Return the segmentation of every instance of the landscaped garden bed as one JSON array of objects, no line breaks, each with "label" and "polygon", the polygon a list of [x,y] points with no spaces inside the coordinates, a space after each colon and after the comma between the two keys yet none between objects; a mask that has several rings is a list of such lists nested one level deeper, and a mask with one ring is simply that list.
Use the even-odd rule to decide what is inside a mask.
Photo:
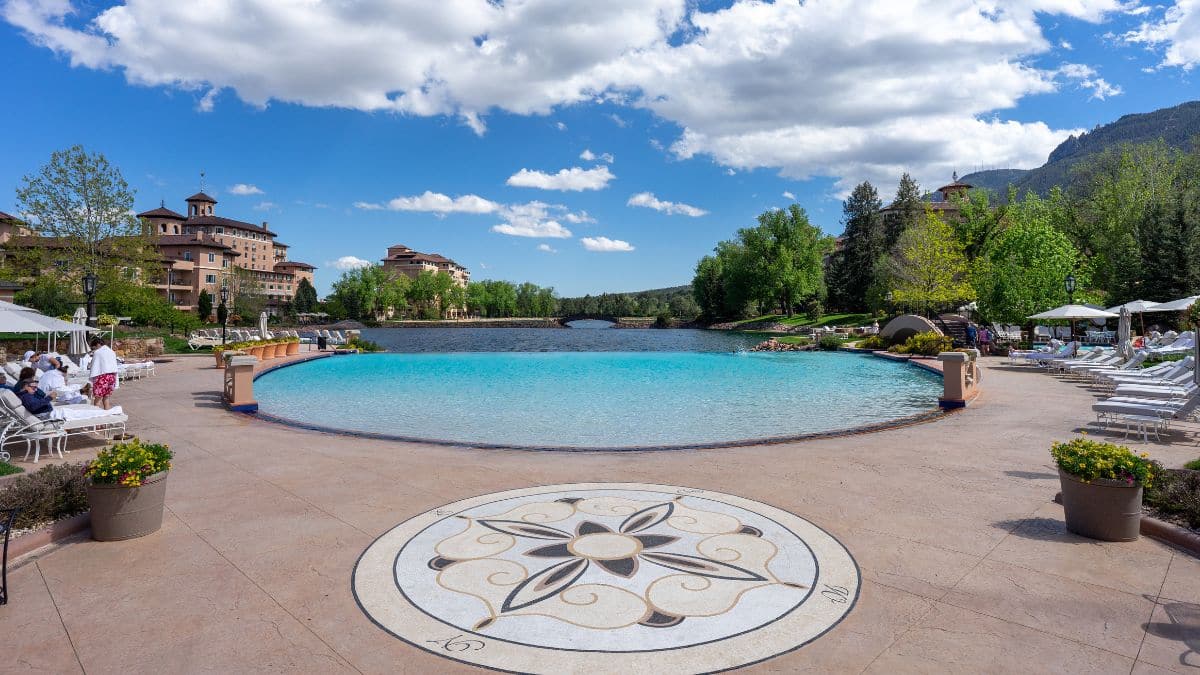
[{"label": "landscaped garden bed", "polygon": [[13,526],[12,536],[14,540],[24,535],[45,529],[57,522],[75,517],[89,510],[86,489],[87,482],[83,473],[83,466],[78,464],[46,465],[37,471],[20,476],[5,483],[0,489],[0,509],[21,508]]},{"label": "landscaped garden bed", "polygon": [[1163,469],[1154,484],[1146,491],[1144,503],[1144,512],[1150,516],[1186,529],[1196,535],[1200,536],[1200,460],[1196,460],[1183,469]]}]

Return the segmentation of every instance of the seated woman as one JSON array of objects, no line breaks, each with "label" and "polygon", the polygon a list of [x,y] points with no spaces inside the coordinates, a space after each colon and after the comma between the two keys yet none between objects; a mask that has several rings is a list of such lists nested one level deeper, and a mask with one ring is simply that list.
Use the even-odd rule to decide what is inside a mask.
[{"label": "seated woman", "polygon": [[41,418],[47,417],[53,410],[52,402],[54,395],[46,395],[38,389],[37,381],[30,379],[25,379],[19,383],[17,395],[26,409],[32,414]]},{"label": "seated woman", "polygon": [[78,388],[72,388],[67,385],[65,377],[67,370],[66,365],[43,373],[38,383],[39,389],[48,394],[56,395],[55,402],[59,404],[70,404],[87,403],[87,398],[79,394]]}]

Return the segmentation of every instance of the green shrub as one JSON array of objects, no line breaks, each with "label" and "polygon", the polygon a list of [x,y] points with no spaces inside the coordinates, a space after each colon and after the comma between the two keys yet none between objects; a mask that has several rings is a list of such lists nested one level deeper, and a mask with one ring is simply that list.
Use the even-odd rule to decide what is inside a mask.
[{"label": "green shrub", "polygon": [[818,346],[821,350],[832,351],[839,349],[843,342],[840,338],[831,335],[827,335],[820,338],[818,342]]},{"label": "green shrub", "polygon": [[84,473],[94,484],[120,484],[129,487],[138,487],[149,476],[170,469],[170,461],[173,455],[165,445],[144,443],[136,438],[129,441],[118,443],[99,452],[94,460],[86,465]]},{"label": "green shrub", "polygon": [[5,488],[0,490],[0,509],[21,508],[20,512],[14,522],[14,528],[29,528],[75,515],[87,511],[86,480],[83,474],[83,466],[78,464],[47,465],[36,472],[16,478]]},{"label": "green shrub", "polygon": [[856,347],[863,349],[881,350],[887,348],[887,341],[878,334],[868,336],[857,343]]},{"label": "green shrub", "polygon": [[1053,444],[1050,451],[1059,469],[1086,482],[1098,479],[1119,480],[1132,484],[1137,483],[1147,487],[1152,485],[1155,478],[1162,470],[1160,465],[1145,454],[1137,455],[1127,447],[1080,437],[1070,441]]},{"label": "green shrub", "polygon": [[930,356],[935,356],[940,353],[951,350],[953,346],[953,338],[931,331],[916,334],[908,338],[903,344],[893,346],[888,350],[897,353]]},{"label": "green shrub", "polygon": [[384,351],[380,345],[372,341],[356,336],[347,341],[346,348],[353,349],[357,349],[362,352],[377,352]]},{"label": "green shrub", "polygon": [[1200,471],[1200,458],[1190,461],[1184,464],[1184,467],[1189,470]]},{"label": "green shrub", "polygon": [[21,468],[4,461],[0,461],[0,476],[22,473],[24,470]]},{"label": "green shrub", "polygon": [[[1152,486],[1148,487],[1144,494],[1144,502],[1161,513],[1176,516],[1183,520],[1192,528],[1200,528],[1200,471],[1192,470],[1179,470],[1165,469]],[[1200,460],[1188,464],[1200,465]]]}]

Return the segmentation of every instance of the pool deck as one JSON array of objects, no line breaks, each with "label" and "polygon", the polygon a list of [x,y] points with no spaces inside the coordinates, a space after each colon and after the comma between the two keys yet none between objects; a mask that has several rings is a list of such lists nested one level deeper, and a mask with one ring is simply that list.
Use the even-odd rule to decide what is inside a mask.
[{"label": "pool deck", "polygon": [[[163,529],[150,537],[116,544],[79,539],[30,556],[9,571],[10,605],[0,608],[4,671],[95,672],[466,672],[476,669],[414,648],[373,625],[356,604],[349,585],[356,559],[377,536],[410,517],[456,500],[493,492],[557,483],[628,482],[689,486],[737,495],[791,511],[821,527],[845,544],[862,569],[861,599],[841,624],[803,648],[746,668],[746,672],[1200,672],[1200,560],[1145,537],[1134,543],[1104,545],[1065,532],[1048,446],[1089,425],[1094,394],[1074,384],[996,359],[985,359],[984,392],[968,409],[934,422],[863,435],[732,449],[635,453],[554,454],[402,444],[287,428],[225,411],[219,401],[221,377],[208,358],[178,358],[159,367],[159,376],[123,385],[114,399],[131,415],[130,431],[145,439],[169,443],[175,452]],[[1200,456],[1200,427],[1180,424],[1162,443],[1130,443],[1172,467]],[[68,460],[85,461],[98,445],[73,445]]]}]

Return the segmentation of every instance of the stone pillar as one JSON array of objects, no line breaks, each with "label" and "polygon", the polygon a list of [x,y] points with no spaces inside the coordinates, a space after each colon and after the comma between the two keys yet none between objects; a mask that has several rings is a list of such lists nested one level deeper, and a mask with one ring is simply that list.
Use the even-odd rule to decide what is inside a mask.
[{"label": "stone pillar", "polygon": [[258,358],[248,355],[231,355],[226,358],[226,367],[224,373],[224,402],[229,409],[240,412],[255,412],[259,409],[253,394],[253,377],[254,369],[258,362]]},{"label": "stone pillar", "polygon": [[939,406],[944,409],[955,409],[965,407],[967,403],[977,396],[980,373],[978,365],[978,350],[971,349],[964,352],[942,352],[937,357],[943,367],[944,391],[939,400]]}]

